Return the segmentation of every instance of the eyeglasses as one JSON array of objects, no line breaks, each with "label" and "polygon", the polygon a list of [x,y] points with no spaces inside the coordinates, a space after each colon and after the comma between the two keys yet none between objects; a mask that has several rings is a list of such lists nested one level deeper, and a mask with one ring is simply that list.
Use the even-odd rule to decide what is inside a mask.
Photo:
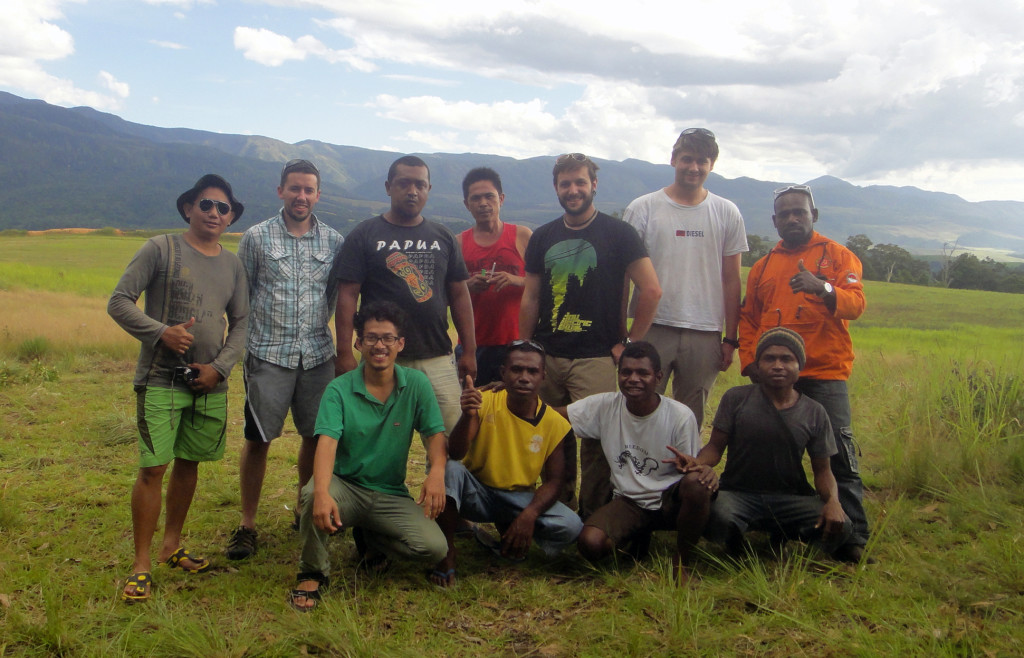
[{"label": "eyeglasses", "polygon": [[810,197],[811,203],[811,207],[814,208],[814,198],[810,187],[806,185],[799,185],[795,184],[776,189],[773,193],[773,200],[777,200],[781,196],[789,192],[797,192],[805,194]]},{"label": "eyeglasses", "polygon": [[557,158],[556,164],[564,164],[570,161],[570,160],[582,163],[588,162],[589,158],[585,154],[579,153],[568,153],[562,155]]},{"label": "eyeglasses", "polygon": [[230,213],[232,209],[230,204],[226,202],[203,198],[198,203],[199,209],[203,212],[209,212],[211,208],[216,207],[219,214],[224,216]]},{"label": "eyeglasses", "polygon": [[292,159],[286,163],[283,169],[284,171],[301,166],[311,168],[319,175],[320,173],[318,168],[314,164],[307,160],[303,159]]},{"label": "eyeglasses", "polygon": [[689,128],[682,131],[680,135],[681,137],[687,135],[696,134],[704,136],[709,138],[713,140],[716,138],[713,132],[707,129],[703,128]]},{"label": "eyeglasses", "polygon": [[395,344],[399,337],[391,334],[387,334],[380,336],[373,334],[365,334],[362,338],[363,343],[369,346],[375,345],[379,342],[388,347],[395,345]]},{"label": "eyeglasses", "polygon": [[532,340],[522,339],[516,339],[509,343],[508,350],[517,349],[526,346],[535,350],[542,354],[546,354],[544,348],[538,343]]}]

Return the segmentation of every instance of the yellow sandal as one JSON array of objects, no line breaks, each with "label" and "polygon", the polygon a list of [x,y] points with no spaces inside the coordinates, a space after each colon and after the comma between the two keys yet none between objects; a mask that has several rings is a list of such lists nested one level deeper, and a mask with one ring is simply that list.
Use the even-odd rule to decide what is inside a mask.
[{"label": "yellow sandal", "polygon": [[[202,573],[210,569],[211,564],[205,557],[194,557],[190,555],[189,551],[183,548],[179,548],[163,563],[172,568],[179,568],[186,572],[191,574]],[[193,567],[185,567],[182,563],[183,560],[188,560],[199,566]]]},{"label": "yellow sandal", "polygon": [[[122,592],[121,599],[127,603],[134,603],[148,600],[150,598],[152,585],[153,585],[151,573],[147,571],[133,573],[128,579],[125,584],[125,588]],[[126,591],[129,586],[133,588],[134,594],[130,594]]]}]

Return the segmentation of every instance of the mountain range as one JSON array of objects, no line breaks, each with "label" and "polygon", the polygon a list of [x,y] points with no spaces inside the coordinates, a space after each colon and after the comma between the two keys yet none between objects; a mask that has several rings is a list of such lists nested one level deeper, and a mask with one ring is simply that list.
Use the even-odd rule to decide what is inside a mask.
[{"label": "mountain range", "polygon": [[[100,228],[105,227],[155,229],[181,226],[173,201],[203,173],[218,172],[230,181],[247,210],[232,230],[241,230],[276,213],[280,205],[275,192],[281,165],[295,156],[314,161],[322,172],[322,198],[316,210],[318,217],[345,233],[360,221],[389,207],[383,187],[388,166],[400,154],[310,140],[290,144],[267,137],[216,133],[182,128],[162,128],[133,123],[87,107],[65,108],[0,92],[0,229]],[[952,194],[924,191],[914,187],[858,186],[827,176],[810,181],[820,213],[819,231],[842,242],[850,235],[866,234],[876,243],[892,243],[916,251],[935,251],[955,241],[960,247],[1024,251],[1024,203],[1012,201],[969,202]],[[419,154],[430,166],[433,187],[425,214],[448,224],[455,231],[469,226],[470,218],[462,203],[461,180],[469,168],[490,165],[501,174],[506,200],[501,216],[508,221],[536,226],[561,214],[551,182],[552,156],[518,160],[493,154]],[[668,185],[674,175],[671,166],[632,159],[613,161],[594,159],[600,167],[597,206],[608,213],[621,212],[633,198]],[[748,233],[775,238],[771,221],[772,191],[786,182],[723,177],[713,172],[706,183],[709,190],[736,202],[744,216]]]}]

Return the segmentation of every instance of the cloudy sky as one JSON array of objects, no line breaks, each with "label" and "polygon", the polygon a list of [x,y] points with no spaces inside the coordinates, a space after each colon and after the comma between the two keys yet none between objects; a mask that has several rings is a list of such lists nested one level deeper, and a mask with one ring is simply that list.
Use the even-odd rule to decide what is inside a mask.
[{"label": "cloudy sky", "polygon": [[86,105],[144,124],[270,136],[293,143],[305,139],[406,152],[484,152],[521,158],[579,150],[598,157],[666,162],[677,132],[688,126],[706,126],[717,134],[723,151],[714,170],[724,176],[800,182],[828,173],[857,184],[909,185],[957,194],[969,200],[1024,199],[1024,0],[962,1],[869,0],[821,3],[804,0],[708,2],[649,0],[575,2],[448,0],[5,0],[0,29],[0,90],[65,106]]}]

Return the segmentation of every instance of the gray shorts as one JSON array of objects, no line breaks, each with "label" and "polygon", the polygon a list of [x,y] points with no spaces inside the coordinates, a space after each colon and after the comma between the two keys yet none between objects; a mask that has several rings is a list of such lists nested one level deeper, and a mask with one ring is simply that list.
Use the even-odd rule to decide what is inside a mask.
[{"label": "gray shorts", "polygon": [[321,398],[326,387],[334,378],[334,363],[333,358],[311,369],[281,367],[251,355],[247,355],[244,362],[244,380],[246,393],[244,435],[247,440],[269,442],[281,435],[285,419],[290,409],[297,432],[304,437],[313,436]]}]

